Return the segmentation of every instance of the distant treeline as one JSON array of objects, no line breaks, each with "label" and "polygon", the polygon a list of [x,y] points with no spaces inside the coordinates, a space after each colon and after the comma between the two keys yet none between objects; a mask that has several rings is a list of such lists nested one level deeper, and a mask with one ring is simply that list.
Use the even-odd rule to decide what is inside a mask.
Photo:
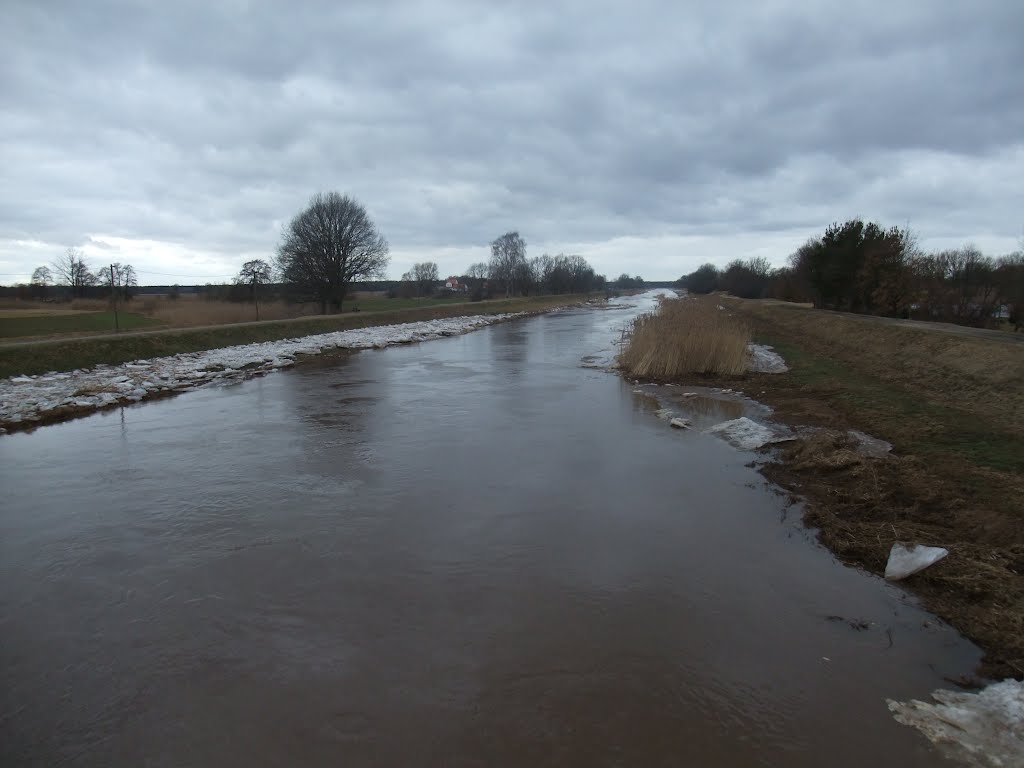
[{"label": "distant treeline", "polygon": [[983,327],[995,327],[1008,320],[1017,328],[1024,326],[1024,254],[1019,252],[996,258],[984,255],[972,245],[928,254],[922,251],[909,231],[894,227],[889,229],[855,219],[830,226],[821,237],[810,239],[788,258],[788,266],[774,270],[765,258],[735,260],[722,269],[708,263],[680,279],[678,285],[695,294],[724,291],[743,298],[771,298],[810,303],[819,308],[898,317],[940,321]]}]

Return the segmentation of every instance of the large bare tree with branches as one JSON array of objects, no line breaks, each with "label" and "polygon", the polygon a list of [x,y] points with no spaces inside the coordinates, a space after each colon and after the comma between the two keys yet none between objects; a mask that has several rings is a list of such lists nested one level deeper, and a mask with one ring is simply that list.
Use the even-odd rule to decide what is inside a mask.
[{"label": "large bare tree with branches", "polygon": [[111,288],[111,295],[115,301],[120,297],[126,300],[130,298],[130,289],[138,285],[137,277],[133,266],[129,264],[115,263],[98,271],[97,280],[99,284]]},{"label": "large bare tree with branches", "polygon": [[491,243],[492,258],[490,262],[490,273],[492,278],[503,282],[507,297],[514,295],[516,291],[516,286],[524,281],[524,274],[527,270],[526,255],[526,244],[522,237],[516,232],[508,232]]},{"label": "large bare tree with branches", "polygon": [[267,262],[261,259],[257,259],[244,262],[235,283],[239,285],[249,285],[250,295],[254,302],[256,311],[256,317],[259,321],[259,286],[271,283],[273,278],[272,268]]},{"label": "large bare tree with branches", "polygon": [[388,242],[378,231],[362,205],[352,198],[333,192],[315,194],[307,208],[293,218],[284,230],[276,261],[283,280],[316,297],[324,314],[329,306],[339,312],[350,283],[359,279],[383,277],[389,260]]},{"label": "large bare tree with branches", "polygon": [[71,288],[73,296],[84,296],[85,288],[96,284],[97,278],[89,269],[81,252],[74,248],[68,248],[63,255],[55,260],[52,265],[54,273],[58,282]]},{"label": "large bare tree with branches", "polygon": [[402,281],[408,281],[416,286],[416,296],[429,296],[433,291],[439,281],[439,273],[437,264],[434,262],[421,262],[413,265],[413,268],[402,276]]}]

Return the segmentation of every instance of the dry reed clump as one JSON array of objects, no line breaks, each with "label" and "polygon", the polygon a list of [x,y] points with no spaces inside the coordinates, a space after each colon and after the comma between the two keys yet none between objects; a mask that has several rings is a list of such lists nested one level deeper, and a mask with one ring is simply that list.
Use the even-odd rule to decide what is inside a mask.
[{"label": "dry reed clump", "polygon": [[681,299],[665,301],[656,312],[642,315],[634,321],[629,331],[627,344],[619,356],[620,367],[635,376],[652,379],[671,379],[690,374],[740,375],[746,371],[750,332],[748,327],[729,313],[718,309],[716,305],[702,300]]}]

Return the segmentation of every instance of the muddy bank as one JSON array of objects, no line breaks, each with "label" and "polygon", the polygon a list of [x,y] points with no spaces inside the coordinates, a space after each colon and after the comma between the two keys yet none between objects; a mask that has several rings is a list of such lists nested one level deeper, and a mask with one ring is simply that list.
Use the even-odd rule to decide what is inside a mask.
[{"label": "muddy bank", "polygon": [[[806,504],[805,523],[817,530],[819,540],[844,561],[883,575],[890,549],[896,541],[948,548],[950,555],[940,563],[907,579],[902,584],[921,598],[927,608],[979,644],[987,652],[979,673],[993,678],[1022,677],[1024,670],[1024,545],[1013,521],[997,508],[980,503],[972,485],[981,478],[1009,500],[1020,498],[1019,480],[981,470],[947,473],[926,457],[894,453],[883,458],[863,455],[847,430],[865,426],[828,411],[826,398],[788,391],[788,380],[764,382],[758,374],[750,375],[759,400],[777,408],[773,418],[794,427],[817,425],[824,429],[772,447],[761,472]],[[875,437],[890,437],[875,430]]]},{"label": "muddy bank", "polygon": [[[692,379],[688,382],[735,389],[772,408],[771,421],[792,428],[799,439],[766,448],[762,473],[806,505],[805,522],[818,531],[819,540],[845,562],[881,576],[894,541],[946,547],[950,553],[943,561],[901,582],[930,610],[982,647],[987,652],[978,674],[994,678],[1024,676],[1024,505],[1023,450],[1018,403],[1024,390],[1013,388],[1024,367],[1017,347],[972,339],[958,339],[955,357],[943,351],[949,338],[923,329],[891,328],[874,323],[868,328],[854,319],[749,302],[724,300],[730,310],[750,323],[756,340],[776,346],[791,369],[783,374],[748,373],[741,377]],[[892,443],[892,452],[881,456],[864,455],[848,431],[857,430]]]}]

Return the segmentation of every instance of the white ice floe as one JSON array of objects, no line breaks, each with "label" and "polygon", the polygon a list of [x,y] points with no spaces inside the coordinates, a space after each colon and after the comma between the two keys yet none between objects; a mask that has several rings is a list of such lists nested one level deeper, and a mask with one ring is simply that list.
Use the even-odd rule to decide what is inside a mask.
[{"label": "white ice floe", "polygon": [[671,419],[669,423],[671,427],[679,429],[689,429],[691,426],[691,422],[686,419],[677,417]]},{"label": "white ice floe", "polygon": [[932,693],[933,703],[912,700],[908,702],[886,701],[897,722],[916,728],[951,756],[978,768],[1005,768],[1024,766],[1024,681],[1005,680],[988,686],[976,694],[939,690]]},{"label": "white ice floe", "polygon": [[0,381],[0,423],[35,422],[51,411],[65,408],[96,409],[119,403],[136,402],[156,394],[185,391],[218,383],[241,379],[293,365],[298,355],[315,355],[327,350],[382,348],[390,345],[423,341],[462,334],[519,315],[502,314],[498,315],[457,317],[348,330],[268,342],[249,344],[132,362],[114,366],[101,365],[91,369],[29,376],[16,376]]},{"label": "white ice floe", "polygon": [[754,450],[768,444],[793,440],[792,436],[781,434],[769,427],[758,423],[745,416],[736,419],[720,423],[705,430],[705,434],[713,434],[723,438],[736,447],[745,450]]},{"label": "white ice floe", "polygon": [[909,546],[897,542],[892,545],[884,574],[886,579],[892,581],[899,581],[932,565],[945,557],[950,553],[944,548],[919,545]]},{"label": "white ice floe", "polygon": [[884,458],[889,455],[892,449],[892,445],[885,441],[871,436],[857,430],[849,430],[847,434],[856,444],[855,450],[862,455],[873,458]]},{"label": "white ice floe", "polygon": [[747,366],[748,371],[763,373],[783,373],[789,370],[783,358],[770,346],[748,343],[749,358]]}]

